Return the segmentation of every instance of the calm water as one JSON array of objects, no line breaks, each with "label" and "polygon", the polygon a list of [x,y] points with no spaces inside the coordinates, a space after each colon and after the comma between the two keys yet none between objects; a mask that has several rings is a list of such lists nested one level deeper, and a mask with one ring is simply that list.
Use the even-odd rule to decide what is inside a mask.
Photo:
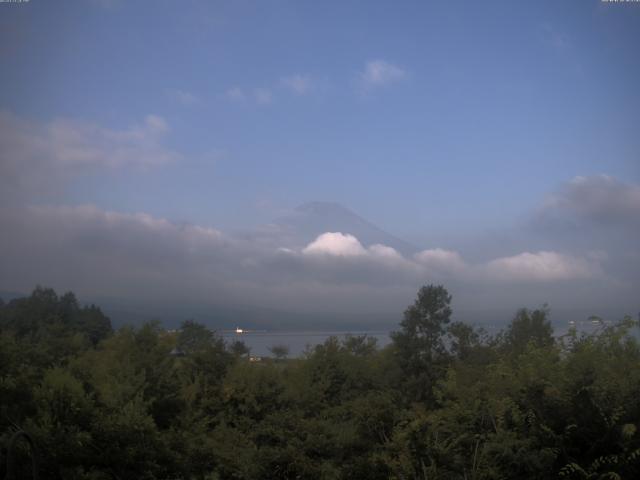
[{"label": "calm water", "polygon": [[335,336],[342,340],[348,335],[358,336],[365,335],[377,339],[377,343],[378,347],[383,347],[390,342],[389,332],[385,331],[322,331],[318,332],[308,331],[281,331],[277,332],[250,332],[239,334],[231,332],[223,332],[222,337],[229,343],[235,340],[243,341],[251,350],[251,355],[258,356],[271,356],[269,349],[275,345],[283,345],[289,347],[289,357],[291,358],[300,356],[308,346],[312,348],[316,345],[324,343],[331,336]]},{"label": "calm water", "polygon": [[[289,348],[289,358],[299,357],[306,349],[323,343],[331,336],[336,336],[340,341],[348,335],[359,336],[365,335],[377,339],[377,345],[380,349],[391,342],[390,331],[371,330],[369,331],[264,331],[247,332],[240,334],[230,331],[220,333],[228,344],[236,340],[243,341],[250,349],[251,356],[272,356],[269,348],[282,345]],[[603,327],[603,325],[595,325],[588,321],[581,321],[571,326],[580,333],[591,334]],[[554,325],[554,336],[560,337],[567,333],[570,325],[562,323]],[[481,326],[489,335],[496,335],[504,326],[488,325]]]}]

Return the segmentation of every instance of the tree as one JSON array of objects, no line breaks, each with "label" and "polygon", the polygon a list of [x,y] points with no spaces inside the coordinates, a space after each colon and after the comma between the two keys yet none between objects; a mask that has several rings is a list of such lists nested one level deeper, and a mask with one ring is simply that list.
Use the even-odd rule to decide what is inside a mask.
[{"label": "tree", "polygon": [[353,335],[349,334],[343,339],[342,344],[345,349],[354,355],[359,356],[368,356],[374,354],[377,348],[377,338],[365,335]]},{"label": "tree", "polygon": [[413,305],[407,308],[404,313],[404,318],[401,323],[402,330],[391,334],[392,339],[400,366],[408,382],[407,388],[413,400],[433,400],[432,389],[436,381],[443,376],[447,355],[444,339],[446,326],[450,321],[452,311],[450,307],[451,296],[443,286],[428,285],[421,288]]},{"label": "tree", "polygon": [[184,320],[181,325],[180,332],[177,343],[177,347],[185,353],[191,353],[203,350],[210,346],[214,338],[214,334],[204,325],[192,320]]},{"label": "tree", "polygon": [[246,356],[250,354],[250,348],[246,344],[246,343],[240,340],[235,340],[230,344],[229,349],[232,354],[236,357],[242,357]]},{"label": "tree", "polygon": [[450,324],[447,330],[449,340],[448,348],[451,354],[456,358],[460,360],[468,360],[474,353],[478,353],[484,346],[482,342],[482,338],[483,330],[477,330],[472,326],[458,321]]},{"label": "tree", "polygon": [[89,306],[78,310],[77,317],[78,328],[84,333],[94,346],[112,334],[113,332],[109,317],[105,316],[100,308],[92,304]]},{"label": "tree", "polygon": [[504,337],[505,345],[508,351],[517,354],[524,352],[528,344],[532,343],[538,348],[550,346],[554,343],[553,333],[553,329],[548,319],[549,313],[549,308],[545,305],[542,309],[537,309],[533,311],[524,308],[519,310],[509,326]]},{"label": "tree", "polygon": [[282,345],[273,345],[273,346],[269,348],[269,351],[275,356],[277,360],[284,360],[289,354],[289,347],[286,345],[280,344]]},{"label": "tree", "polygon": [[18,337],[23,337],[38,341],[52,336],[59,339],[63,337],[71,337],[77,334],[84,335],[94,346],[112,333],[112,329],[110,319],[104,315],[100,309],[93,305],[81,308],[74,294],[70,291],[59,297],[54,290],[37,286],[29,297],[15,299],[4,306],[0,312],[0,326],[15,333]]}]

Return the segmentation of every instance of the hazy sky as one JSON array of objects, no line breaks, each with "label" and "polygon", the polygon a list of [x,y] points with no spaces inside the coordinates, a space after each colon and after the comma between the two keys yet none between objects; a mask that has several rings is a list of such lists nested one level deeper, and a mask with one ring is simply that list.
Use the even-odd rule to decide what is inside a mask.
[{"label": "hazy sky", "polygon": [[[273,307],[363,310],[406,303],[420,284],[433,280],[451,284],[465,305],[491,305],[509,297],[509,304],[553,302],[562,307],[639,309],[640,246],[640,4],[590,1],[249,2],[89,0],[57,2],[34,0],[24,3],[0,3],[0,218],[0,290],[25,290],[40,282],[93,295],[147,295],[243,304],[248,294],[254,303]],[[337,202],[418,247],[415,256],[365,245],[347,231],[303,244],[285,244],[283,235],[263,226],[312,199]]]}]

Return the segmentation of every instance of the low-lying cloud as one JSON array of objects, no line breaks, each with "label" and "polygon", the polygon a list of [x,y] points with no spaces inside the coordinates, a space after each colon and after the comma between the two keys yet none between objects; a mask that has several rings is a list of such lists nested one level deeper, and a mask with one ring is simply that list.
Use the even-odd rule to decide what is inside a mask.
[{"label": "low-lying cloud", "polygon": [[596,261],[550,251],[542,251],[534,253],[525,252],[509,257],[498,258],[490,261],[485,266],[487,274],[491,277],[499,280],[540,281],[558,281],[591,278],[599,274],[599,266]]},{"label": "low-lying cloud", "polygon": [[468,264],[459,253],[440,249],[423,250],[410,259],[384,244],[364,245],[353,235],[340,232],[325,232],[304,247],[286,246],[274,249],[229,236],[213,228],[194,225],[182,225],[141,213],[132,214],[104,211],[94,206],[51,207],[45,206],[3,212],[3,220],[8,232],[0,241],[4,267],[0,281],[17,289],[29,289],[35,281],[82,291],[88,294],[147,296],[191,298],[201,301],[229,299],[240,301],[246,291],[254,292],[248,302],[258,299],[270,304],[270,292],[278,292],[278,300],[303,305],[311,297],[324,295],[321,290],[340,285],[362,291],[368,289],[373,294],[383,288],[396,289],[402,287],[407,293],[426,282],[442,282],[460,285],[482,283],[493,286],[515,281],[534,285],[541,282],[554,284],[596,278],[602,272],[598,261],[556,252],[523,253],[478,264]]},{"label": "low-lying cloud", "polygon": [[169,130],[168,124],[161,116],[147,115],[142,122],[123,130],[111,129],[100,125],[63,118],[57,118],[43,124],[31,122],[6,111],[0,111],[0,195],[5,199],[14,196],[28,198],[35,193],[54,188],[81,174],[97,170],[110,170],[124,168],[146,169],[180,160],[182,155],[163,146],[162,140]]},{"label": "low-lying cloud", "polygon": [[439,248],[424,250],[415,254],[412,259],[407,259],[391,247],[378,244],[365,248],[354,236],[337,232],[328,232],[321,235],[302,250],[303,254],[327,255],[341,257],[359,257],[378,263],[392,261],[396,267],[401,266],[423,277],[440,278],[448,278],[453,277],[459,280],[473,281],[478,280],[536,282],[546,282],[565,281],[592,278],[601,273],[597,258],[583,258],[552,251],[524,252],[511,256],[496,258],[484,263],[470,264],[465,261],[460,253]]},{"label": "low-lying cloud", "polygon": [[565,226],[601,226],[640,229],[640,185],[627,184],[607,175],[598,175],[590,177],[576,176],[558,191],[548,196],[538,213],[540,221]]},{"label": "low-lying cloud", "polygon": [[[459,297],[490,304],[554,301],[568,306],[586,301],[616,303],[623,308],[637,308],[640,262],[637,240],[640,229],[640,186],[624,183],[609,176],[577,177],[546,198],[527,227],[531,239],[525,244],[493,249],[495,254],[470,261],[464,252],[438,246],[415,252],[401,252],[382,241],[365,242],[349,229],[319,231],[316,238],[299,243],[291,232],[278,228],[263,229],[253,235],[232,235],[210,226],[177,223],[145,213],[115,212],[93,206],[49,205],[39,193],[47,188],[61,188],[86,172],[156,168],[182,157],[162,144],[170,128],[162,117],[151,115],[127,129],[118,130],[68,119],[55,119],[40,125],[1,111],[0,116],[0,181],[2,192],[0,250],[0,289],[26,291],[40,283],[90,296],[161,299],[217,304],[256,305],[307,312],[399,312],[423,283],[444,283]],[[369,80],[380,85],[404,76],[389,67],[375,64],[368,69]]]}]

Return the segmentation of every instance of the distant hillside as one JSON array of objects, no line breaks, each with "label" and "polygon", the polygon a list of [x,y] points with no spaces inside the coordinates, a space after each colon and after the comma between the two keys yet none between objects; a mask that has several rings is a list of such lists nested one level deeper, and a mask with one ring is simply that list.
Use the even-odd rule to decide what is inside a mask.
[{"label": "distant hillside", "polygon": [[91,301],[100,306],[116,328],[126,324],[140,324],[149,320],[159,320],[167,328],[176,328],[183,320],[193,319],[206,325],[210,328],[217,330],[233,329],[237,326],[252,329],[263,329],[271,331],[286,330],[347,330],[390,329],[397,324],[397,318],[382,313],[378,316],[355,314],[339,314],[301,313],[292,311],[246,306],[230,306],[158,301],[150,303],[136,302],[135,300],[95,298]]},{"label": "distant hillside", "polygon": [[0,297],[4,302],[8,302],[16,298],[19,298],[27,296],[27,294],[13,291],[6,291],[0,290]]}]

